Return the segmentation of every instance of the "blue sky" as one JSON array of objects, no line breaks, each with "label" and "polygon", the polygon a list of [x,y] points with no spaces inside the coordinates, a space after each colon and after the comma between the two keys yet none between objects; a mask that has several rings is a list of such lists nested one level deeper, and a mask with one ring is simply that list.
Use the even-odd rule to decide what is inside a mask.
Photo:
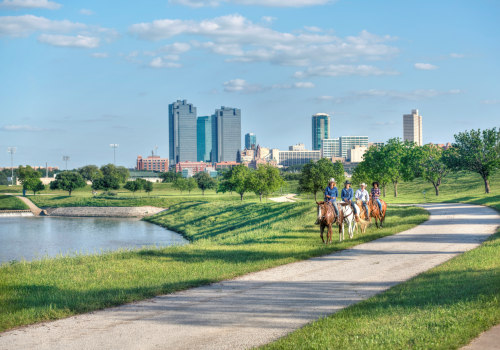
[{"label": "blue sky", "polygon": [[402,137],[402,115],[417,107],[422,115],[424,142],[442,143],[452,141],[455,133],[468,129],[499,126],[500,80],[500,1],[490,1],[220,0],[111,1],[0,0],[0,166],[11,165],[7,146],[16,146],[15,165],[22,164],[63,166],[62,155],[70,155],[69,167],[112,162],[113,153],[109,143],[118,143],[117,164],[134,167],[136,155],[148,155],[156,144],[160,155],[168,157],[168,104],[178,99],[186,99],[198,108],[198,115],[208,115],[221,105],[242,109],[242,133],[254,132],[260,145],[283,149],[301,141],[311,148],[311,115],[320,112],[332,114],[332,136],[368,135],[371,141],[384,141],[392,137]]}]

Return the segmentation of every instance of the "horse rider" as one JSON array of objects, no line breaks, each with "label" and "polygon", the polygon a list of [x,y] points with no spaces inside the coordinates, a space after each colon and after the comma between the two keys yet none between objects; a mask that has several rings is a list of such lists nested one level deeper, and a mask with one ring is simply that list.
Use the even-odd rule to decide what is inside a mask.
[{"label": "horse rider", "polygon": [[371,196],[377,202],[379,209],[381,215],[382,213],[382,204],[380,200],[380,194],[379,183],[376,181],[372,183]]},{"label": "horse rider", "polygon": [[334,178],[331,178],[324,192],[324,197],[325,197],[324,201],[330,203],[335,211],[336,213],[336,217],[340,216],[339,215],[338,208],[336,202],[338,195],[338,190],[336,186],[336,182]]},{"label": "horse rider", "polygon": [[362,202],[362,205],[365,211],[366,217],[367,218],[369,218],[368,212],[368,208],[367,203],[369,200],[369,194],[367,190],[366,189],[366,185],[365,183],[361,183],[360,188],[356,191],[355,196],[356,200],[358,200]]},{"label": "horse rider", "polygon": [[354,196],[354,193],[352,188],[350,188],[351,184],[350,180],[346,180],[344,184],[345,187],[342,189],[341,196],[342,201],[346,203],[350,204],[354,212],[356,222],[359,222],[359,218],[358,214],[357,209],[353,200]]}]

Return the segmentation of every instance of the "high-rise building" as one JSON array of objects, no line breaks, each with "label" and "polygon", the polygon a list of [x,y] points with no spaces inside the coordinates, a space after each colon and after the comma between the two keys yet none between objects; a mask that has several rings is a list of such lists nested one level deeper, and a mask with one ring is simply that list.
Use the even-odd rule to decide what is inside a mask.
[{"label": "high-rise building", "polygon": [[210,162],[211,153],[212,149],[212,126],[211,117],[207,116],[201,116],[197,118],[197,161]]},{"label": "high-rise building", "polygon": [[211,116],[212,132],[212,151],[211,162],[214,163],[230,161],[236,161],[238,153],[241,148],[241,109],[226,107],[222,106],[220,109],[216,109],[215,114]]},{"label": "high-rise building", "polygon": [[312,150],[321,150],[321,143],[323,139],[330,139],[330,116],[325,113],[318,113],[312,116]]},{"label": "high-rise building", "polygon": [[363,146],[368,147],[368,136],[342,136],[338,139],[340,139],[340,147],[341,157],[346,158],[347,158],[347,155],[348,151],[356,146]]},{"label": "high-rise building", "polygon": [[197,161],[197,148],[196,133],[197,129],[196,120],[197,113],[196,108],[185,100],[177,100],[177,101],[169,105],[169,153],[170,163],[173,165],[183,161]]},{"label": "high-rise building", "polygon": [[324,139],[322,140],[321,149],[321,158],[341,157],[340,143],[340,139],[339,138],[336,138],[332,139]]},{"label": "high-rise building", "polygon": [[418,113],[418,109],[413,109],[411,114],[407,114],[403,115],[403,137],[404,141],[410,141],[415,142],[419,146],[423,146],[422,127],[422,117]]},{"label": "high-rise building", "polygon": [[256,135],[253,133],[249,133],[245,134],[245,148],[249,150],[250,149],[256,149]]},{"label": "high-rise building", "polygon": [[290,146],[288,151],[279,151],[277,158],[278,164],[285,166],[300,165],[309,163],[311,160],[316,161],[321,158],[321,152],[318,150],[314,151],[310,150],[306,150],[304,144],[299,144],[292,146]]}]

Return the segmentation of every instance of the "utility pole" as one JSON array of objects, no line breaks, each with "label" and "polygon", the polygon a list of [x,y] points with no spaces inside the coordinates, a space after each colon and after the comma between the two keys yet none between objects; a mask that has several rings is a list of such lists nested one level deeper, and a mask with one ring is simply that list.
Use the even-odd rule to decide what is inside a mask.
[{"label": "utility pole", "polygon": [[110,144],[110,147],[113,148],[113,164],[116,165],[116,148],[120,147],[119,146],[119,144]]},{"label": "utility pole", "polygon": [[70,157],[68,156],[63,156],[63,161],[65,161],[66,171],[68,170],[68,166],[67,164],[70,159]]},{"label": "utility pole", "polygon": [[46,161],[46,178],[48,178],[48,165]]},{"label": "utility pole", "polygon": [[8,147],[7,152],[10,153],[11,157],[11,180],[13,186],[14,184],[14,173],[13,160],[13,156],[16,151],[16,147]]}]

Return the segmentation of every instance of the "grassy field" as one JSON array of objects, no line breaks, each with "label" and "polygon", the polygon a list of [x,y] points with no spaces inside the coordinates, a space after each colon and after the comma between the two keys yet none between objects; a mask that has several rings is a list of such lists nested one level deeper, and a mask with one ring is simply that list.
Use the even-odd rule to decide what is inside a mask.
[{"label": "grassy field", "polygon": [[29,262],[19,262],[1,265],[0,270],[0,331],[21,325],[68,316],[205,284],[230,278],[247,273],[339,250],[410,228],[426,220],[429,214],[418,208],[394,208],[390,210],[386,227],[380,230],[371,227],[365,235],[357,235],[354,239],[326,246],[321,243],[318,226],[313,225],[315,218],[315,207],[311,202],[289,203],[268,203],[211,201],[213,202],[192,201],[172,205],[168,211],[147,219],[152,222],[174,229],[190,239],[192,244],[184,246],[109,253],[91,256],[65,257]]},{"label": "grassy field", "polygon": [[26,204],[19,199],[15,197],[8,195],[0,195],[0,210],[28,210],[29,208]]},{"label": "grassy field", "polygon": [[[386,197],[382,198],[389,203],[420,203],[443,202],[457,202],[486,205],[491,206],[500,211],[500,171],[492,176],[490,182],[490,191],[489,195],[484,193],[484,185],[483,181],[479,175],[475,173],[465,172],[457,172],[448,175],[444,180],[440,188],[440,194],[436,197],[434,189],[431,183],[426,182],[421,179],[417,179],[411,182],[404,182],[398,185],[398,198],[394,197],[392,184],[387,186],[386,191]],[[425,190],[425,197],[423,192]]]}]

